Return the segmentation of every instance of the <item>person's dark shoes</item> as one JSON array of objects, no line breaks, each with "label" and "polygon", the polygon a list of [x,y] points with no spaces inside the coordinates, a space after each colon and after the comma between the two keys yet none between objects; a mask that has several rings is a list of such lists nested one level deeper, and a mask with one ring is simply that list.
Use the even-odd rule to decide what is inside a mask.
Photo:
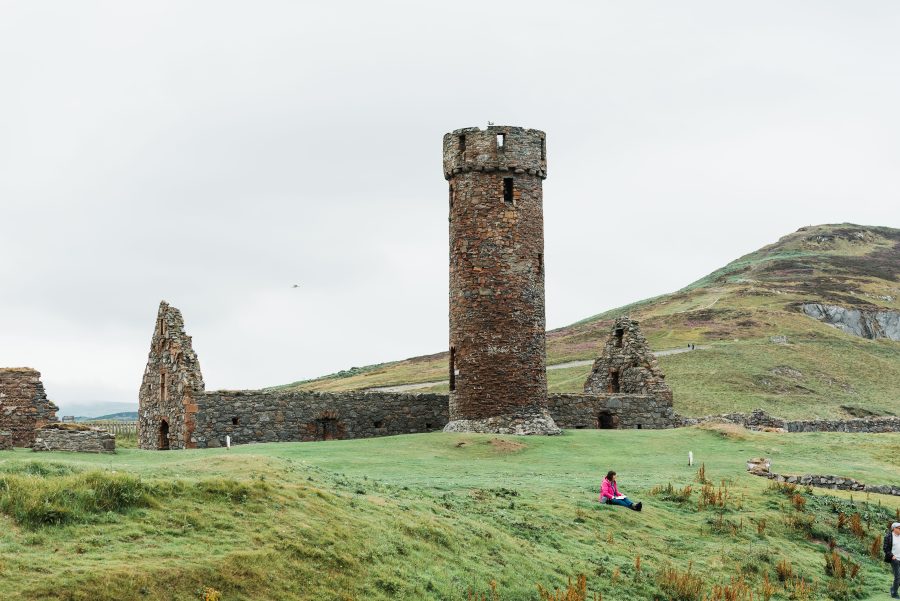
[{"label": "person's dark shoes", "polygon": [[636,511],[641,512],[642,510],[642,502],[638,502],[633,506]]}]

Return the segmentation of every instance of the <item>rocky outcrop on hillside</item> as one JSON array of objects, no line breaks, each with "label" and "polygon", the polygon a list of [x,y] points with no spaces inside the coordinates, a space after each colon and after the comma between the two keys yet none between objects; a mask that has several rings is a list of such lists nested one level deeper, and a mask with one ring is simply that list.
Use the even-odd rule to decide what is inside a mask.
[{"label": "rocky outcrop on hillside", "polygon": [[801,306],[804,313],[813,318],[838,328],[846,332],[863,338],[872,339],[886,338],[891,340],[900,341],[900,312],[887,310],[850,308],[833,305],[814,303],[806,303]]}]

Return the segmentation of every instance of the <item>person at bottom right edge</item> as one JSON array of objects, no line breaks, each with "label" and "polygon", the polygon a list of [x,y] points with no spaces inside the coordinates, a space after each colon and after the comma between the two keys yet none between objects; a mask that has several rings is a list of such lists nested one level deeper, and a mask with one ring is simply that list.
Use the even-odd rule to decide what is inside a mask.
[{"label": "person at bottom right edge", "polygon": [[895,599],[900,599],[900,522],[896,522],[891,525],[891,529],[886,535],[884,541],[883,549],[885,556],[885,562],[891,565],[893,572],[893,584],[891,588],[891,597]]}]

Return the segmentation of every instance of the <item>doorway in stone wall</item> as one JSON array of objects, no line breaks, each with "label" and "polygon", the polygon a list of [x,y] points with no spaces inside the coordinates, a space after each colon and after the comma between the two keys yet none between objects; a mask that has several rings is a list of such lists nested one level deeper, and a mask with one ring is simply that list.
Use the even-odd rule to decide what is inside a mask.
[{"label": "doorway in stone wall", "polygon": [[619,425],[619,421],[618,416],[613,414],[610,412],[601,412],[598,417],[598,429],[618,429]]},{"label": "doorway in stone wall", "polygon": [[164,419],[161,421],[159,431],[158,450],[170,450],[169,437],[169,426],[168,421]]},{"label": "doorway in stone wall", "polygon": [[320,440],[333,440],[337,439],[337,419],[333,418],[324,418],[317,420],[318,438]]}]

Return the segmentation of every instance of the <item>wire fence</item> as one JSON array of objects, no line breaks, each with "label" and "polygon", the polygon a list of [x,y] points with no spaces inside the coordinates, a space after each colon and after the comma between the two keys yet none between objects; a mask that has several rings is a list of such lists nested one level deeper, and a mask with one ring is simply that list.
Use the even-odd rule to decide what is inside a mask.
[{"label": "wire fence", "polygon": [[137,432],[137,421],[99,420],[97,421],[91,421],[83,422],[85,425],[103,428],[117,436],[136,436]]}]

